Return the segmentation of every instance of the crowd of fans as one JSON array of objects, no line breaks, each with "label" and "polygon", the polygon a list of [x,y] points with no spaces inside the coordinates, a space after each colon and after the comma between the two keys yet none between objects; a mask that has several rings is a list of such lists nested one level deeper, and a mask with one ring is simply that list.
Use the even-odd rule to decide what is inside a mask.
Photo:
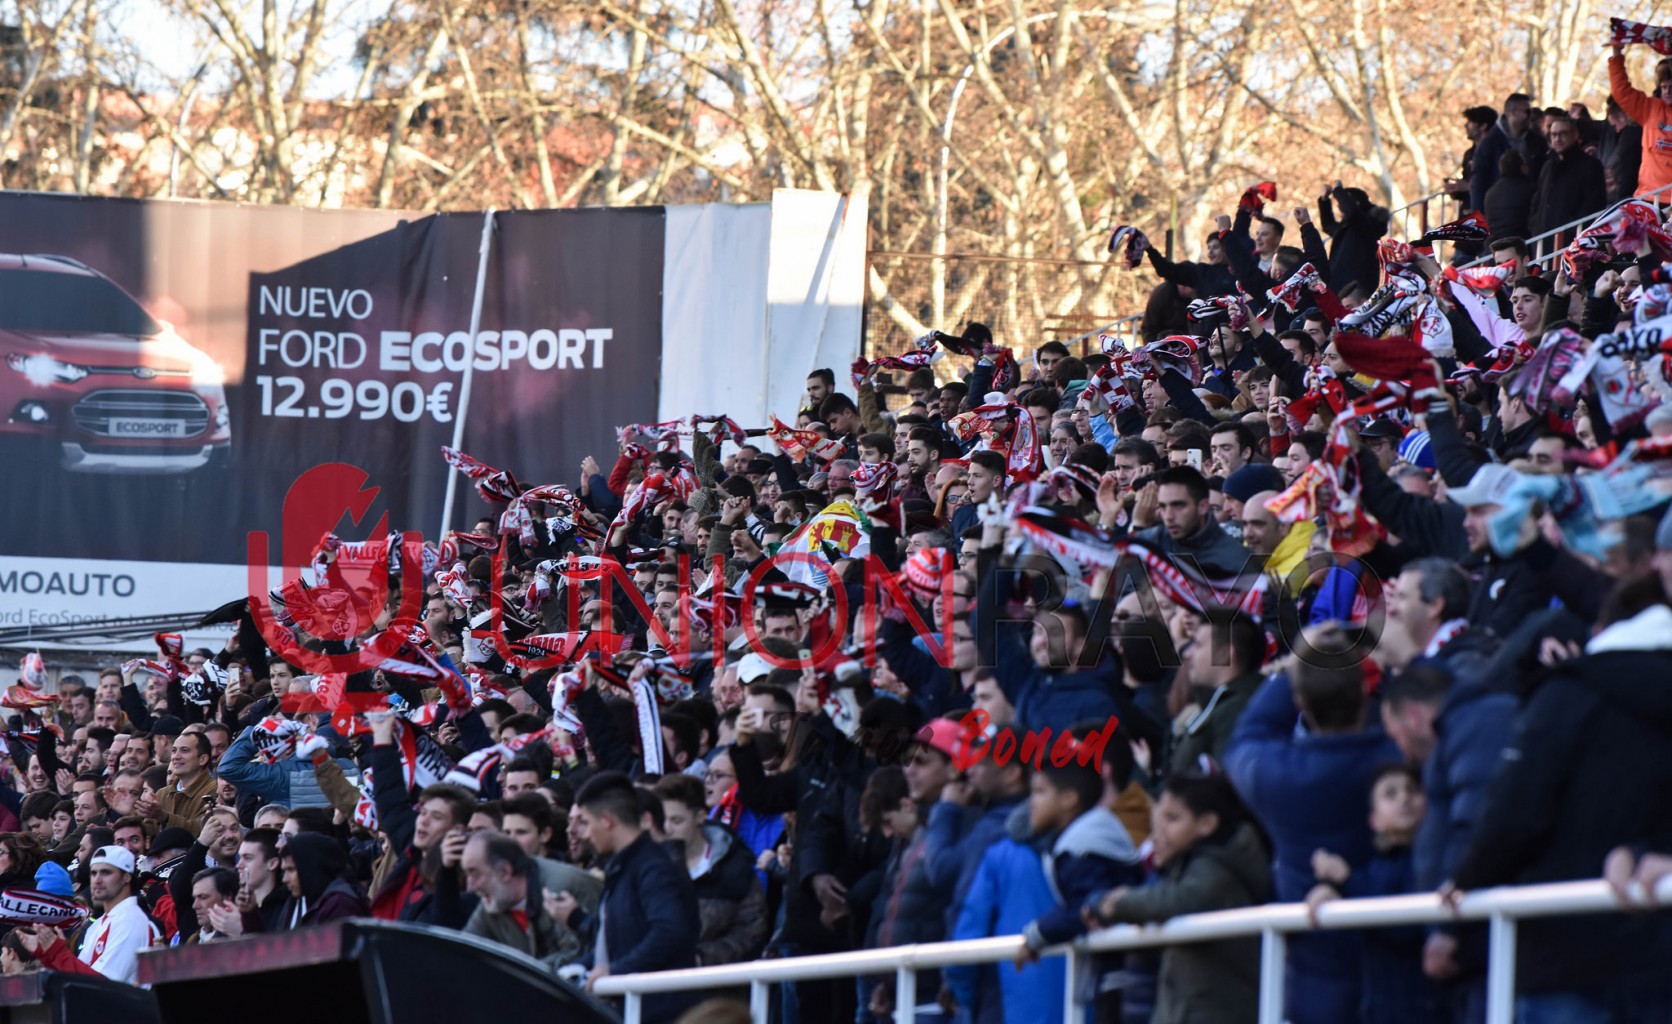
[{"label": "crowd of fans", "polygon": [[[86,971],[133,983],[139,951],[366,916],[466,931],[540,960],[571,980],[950,939],[1023,935],[1016,962],[919,974],[917,1017],[987,1022],[1059,1020],[1071,982],[1103,1022],[1253,1021],[1260,943],[1244,938],[1078,960],[1079,977],[1040,951],[1101,926],[1256,904],[1603,877],[1654,882],[1672,850],[1672,514],[1660,517],[1672,424],[1660,319],[1672,312],[1672,238],[1641,194],[1671,181],[1672,61],[1661,63],[1653,97],[1632,89],[1617,51],[1607,121],[1510,98],[1466,113],[1472,152],[1456,191],[1465,215],[1419,239],[1396,240],[1364,191],[1335,185],[1288,224],[1266,213],[1276,187],[1253,186],[1192,262],[1170,260],[1126,227],[1110,243],[1118,259],[1160,274],[1141,345],[1077,354],[1055,341],[1018,354],[977,323],[851,370],[813,372],[796,423],[749,431],[722,417],[623,427],[613,468],[586,459],[577,484],[536,486],[453,451],[493,514],[433,549],[324,539],[308,582],[223,608],[236,630],[224,649],[189,651],[162,634],[156,655],[48,687],[37,659],[10,691],[9,782],[0,794],[0,969]],[[1486,928],[1460,924],[1297,935],[1287,944],[1287,1019],[1297,1022],[1484,1020]],[[1529,921],[1519,930],[1518,1020],[1666,1021],[1672,926],[1642,913]],[[887,976],[776,986],[771,1014],[786,1024],[890,1020],[898,1008]],[[1595,215],[1539,265],[1520,236]],[[647,996],[646,1019],[674,1020],[710,993]],[[402,586],[423,584],[421,620],[399,618]]]}]

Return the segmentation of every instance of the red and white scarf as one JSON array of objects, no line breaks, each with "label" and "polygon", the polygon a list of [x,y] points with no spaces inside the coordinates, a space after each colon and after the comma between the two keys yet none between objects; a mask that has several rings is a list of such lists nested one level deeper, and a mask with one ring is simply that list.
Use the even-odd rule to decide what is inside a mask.
[{"label": "red and white scarf", "polygon": [[444,460],[453,468],[463,473],[474,482],[480,495],[489,503],[504,504],[514,499],[521,489],[515,479],[508,471],[498,470],[458,450],[443,445],[441,449]]},{"label": "red and white scarf", "polygon": [[1622,46],[1636,44],[1647,45],[1656,52],[1665,55],[1672,55],[1672,27],[1651,25],[1619,18],[1610,18],[1610,46]]},{"label": "red and white scarf", "polygon": [[822,462],[828,462],[840,457],[845,447],[844,443],[834,438],[825,438],[812,430],[798,430],[783,423],[777,416],[773,414],[767,435],[785,454],[795,461],[803,462],[810,456]]}]

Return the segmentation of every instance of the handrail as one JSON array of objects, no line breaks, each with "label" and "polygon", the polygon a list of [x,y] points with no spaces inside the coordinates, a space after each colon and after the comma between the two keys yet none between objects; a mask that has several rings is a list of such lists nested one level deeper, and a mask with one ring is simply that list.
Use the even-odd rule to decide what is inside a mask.
[{"label": "handrail", "polygon": [[1389,212],[1389,228],[1391,232],[1397,225],[1402,233],[1408,236],[1412,234],[1410,222],[1410,211],[1418,210],[1420,214],[1415,235],[1425,234],[1429,228],[1428,204],[1436,199],[1446,200],[1450,198],[1450,193],[1442,189],[1424,196]]},{"label": "handrail", "polygon": [[[1672,875],[1660,880],[1651,899],[1634,882],[1624,902],[1605,881],[1591,880],[1488,889],[1463,895],[1453,906],[1434,893],[1329,901],[1311,913],[1304,903],[1274,904],[1182,916],[1159,925],[1119,925],[1089,934],[1070,946],[1054,947],[1044,953],[1075,959],[1084,955],[1242,937],[1263,937],[1263,960],[1281,956],[1285,935],[1323,930],[1360,929],[1477,920],[1490,920],[1488,1024],[1508,1024],[1513,1019],[1514,925],[1520,919],[1651,908],[1663,903],[1672,909]],[[765,1024],[766,986],[774,982],[896,974],[902,992],[915,982],[915,971],[951,966],[1001,962],[1013,958],[1023,947],[1021,936],[1004,936],[973,940],[940,942],[602,978],[595,985],[595,994],[626,998],[625,1024],[637,1024],[642,995],[749,985],[757,1024]],[[1262,965],[1261,1024],[1278,1024],[1282,1008],[1282,967]],[[911,1021],[910,1003],[902,998],[896,1020]],[[1068,1007],[1079,1005],[1070,980]]]},{"label": "handrail", "polygon": [[[1545,257],[1544,244],[1563,232],[1599,221],[1624,203],[1636,200],[1650,200],[1672,189],[1672,182],[1649,192],[1625,198],[1599,212],[1586,215],[1535,236],[1526,240],[1531,262],[1541,262]],[[1464,265],[1459,269],[1467,269],[1484,263],[1492,259],[1489,252]],[[1661,205],[1661,200],[1654,200],[1657,206]]]}]

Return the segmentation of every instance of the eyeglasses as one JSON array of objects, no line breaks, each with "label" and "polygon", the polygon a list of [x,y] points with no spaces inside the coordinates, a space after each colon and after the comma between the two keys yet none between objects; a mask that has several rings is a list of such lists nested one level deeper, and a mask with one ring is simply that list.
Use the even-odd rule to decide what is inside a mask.
[{"label": "eyeglasses", "polygon": [[708,770],[704,776],[705,781],[716,782],[728,779],[736,779],[735,774],[713,770]]}]

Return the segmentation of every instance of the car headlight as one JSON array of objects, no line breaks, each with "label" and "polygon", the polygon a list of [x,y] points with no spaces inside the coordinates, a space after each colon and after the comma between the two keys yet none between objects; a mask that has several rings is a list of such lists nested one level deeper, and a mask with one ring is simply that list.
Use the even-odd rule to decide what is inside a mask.
[{"label": "car headlight", "polygon": [[81,380],[89,373],[86,367],[64,362],[44,354],[28,355],[13,353],[7,357],[7,364],[10,369],[24,376],[37,386],[45,386],[56,382],[71,383]]}]

